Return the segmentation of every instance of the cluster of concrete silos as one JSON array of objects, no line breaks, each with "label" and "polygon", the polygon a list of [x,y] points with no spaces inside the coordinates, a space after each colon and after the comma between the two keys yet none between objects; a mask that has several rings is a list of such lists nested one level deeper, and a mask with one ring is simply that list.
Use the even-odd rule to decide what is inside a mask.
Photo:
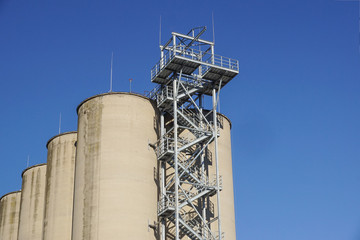
[{"label": "cluster of concrete silos", "polygon": [[[64,133],[51,138],[47,144],[47,164],[40,164],[25,169],[22,174],[22,191],[5,194],[0,200],[0,240],[92,240],[115,239],[146,239],[159,240],[159,234],[156,228],[157,218],[157,203],[159,199],[159,187],[157,173],[158,163],[154,149],[149,146],[159,138],[159,124],[160,114],[153,101],[141,95],[129,93],[105,93],[86,99],[77,107],[78,121],[77,132]],[[223,181],[223,190],[221,194],[222,224],[227,239],[235,239],[235,225],[230,132],[231,122],[223,115],[223,121],[219,139],[220,171]]]}]

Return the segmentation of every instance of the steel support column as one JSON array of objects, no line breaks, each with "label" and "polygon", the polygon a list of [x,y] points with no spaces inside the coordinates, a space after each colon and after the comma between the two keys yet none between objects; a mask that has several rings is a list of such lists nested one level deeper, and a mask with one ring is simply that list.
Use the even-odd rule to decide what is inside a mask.
[{"label": "steel support column", "polygon": [[[217,118],[217,114],[216,107],[217,109],[216,91],[214,87],[212,91],[213,109],[213,132],[214,136],[215,154],[215,160],[216,174],[216,178],[217,206],[217,210],[218,216],[222,215],[221,214],[220,199],[220,192],[219,173],[219,169],[218,150],[218,135]],[[218,222],[219,239],[221,239],[222,232],[221,229],[221,218],[219,217]]]},{"label": "steel support column", "polygon": [[179,176],[178,167],[178,133],[177,112],[177,97],[178,93],[177,84],[177,80],[173,80],[173,103],[174,131],[174,153],[175,183],[175,240],[179,240],[179,191],[178,187],[179,185],[179,181],[178,174]]},{"label": "steel support column", "polygon": [[[162,161],[159,162],[160,166],[160,196],[162,197],[164,196],[166,192],[165,185],[165,173],[166,163]],[[166,238],[166,223],[165,219],[161,219],[161,229],[160,227],[161,234],[160,238],[161,240],[165,240]],[[162,139],[165,133],[165,131],[164,114],[162,111],[160,118],[160,135]]]}]

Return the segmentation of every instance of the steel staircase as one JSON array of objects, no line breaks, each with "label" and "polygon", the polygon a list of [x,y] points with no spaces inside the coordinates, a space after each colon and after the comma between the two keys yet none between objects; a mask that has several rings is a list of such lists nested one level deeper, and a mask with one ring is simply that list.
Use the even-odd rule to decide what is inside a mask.
[{"label": "steel staircase", "polygon": [[[218,124],[216,109],[216,93],[234,77],[239,71],[238,61],[220,56],[214,54],[214,43],[199,38],[207,28],[199,27],[191,30],[187,35],[172,32],[172,37],[166,44],[161,46],[161,58],[151,71],[151,81],[160,85],[149,93],[149,97],[155,100],[158,108],[162,113],[160,121],[160,136],[154,147],[160,165],[159,172],[159,181],[160,191],[158,205],[158,214],[160,225],[160,240],[168,239],[179,240],[186,236],[193,240],[221,240],[224,236],[221,230],[219,195],[222,188],[222,180],[218,170],[217,138],[219,137]],[[204,105],[203,100],[205,96],[212,96],[213,109],[205,113],[203,109]],[[215,162],[209,154],[209,144],[214,144]],[[209,167],[209,162],[214,162],[212,171]],[[213,201],[217,202],[217,208],[215,213]],[[217,222],[217,232],[212,229]],[[212,212],[213,216],[207,216],[207,212]]]}]

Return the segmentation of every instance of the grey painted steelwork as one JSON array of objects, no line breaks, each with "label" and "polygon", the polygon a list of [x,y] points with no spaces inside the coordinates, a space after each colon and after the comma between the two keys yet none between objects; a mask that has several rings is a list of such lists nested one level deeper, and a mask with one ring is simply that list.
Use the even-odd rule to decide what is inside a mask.
[{"label": "grey painted steelwork", "polygon": [[[220,89],[239,73],[239,64],[237,60],[215,55],[213,42],[200,39],[206,28],[201,27],[193,29],[186,35],[173,32],[172,37],[165,45],[161,46],[161,58],[151,71],[151,81],[160,84],[148,96],[157,101],[157,106],[162,113],[161,122],[161,135],[154,147],[161,167],[159,171],[160,181],[160,195],[158,205],[158,214],[160,225],[161,240],[170,239],[184,239],[219,240],[224,238],[222,231],[220,212],[220,192],[222,188],[222,179],[219,173],[218,145],[217,140],[220,132],[217,127],[219,119],[216,111]],[[212,170],[209,163],[208,148],[210,144],[214,145],[215,163],[215,176],[211,176]],[[212,96],[212,111],[203,112],[203,99],[205,95]],[[216,194],[215,205],[211,201]],[[216,212],[210,210],[213,206],[217,208]],[[168,117],[168,121],[164,121],[164,115]],[[216,221],[218,226],[211,228]]]}]

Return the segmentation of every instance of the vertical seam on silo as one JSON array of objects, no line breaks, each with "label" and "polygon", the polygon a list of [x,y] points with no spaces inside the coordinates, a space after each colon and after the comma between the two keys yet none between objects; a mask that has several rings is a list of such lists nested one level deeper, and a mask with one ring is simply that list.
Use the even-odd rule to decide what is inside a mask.
[{"label": "vertical seam on silo", "polygon": [[[100,229],[99,225],[100,219],[100,199],[101,181],[100,177],[101,169],[101,159],[102,161],[101,155],[97,157],[98,159],[98,173],[97,171],[98,184],[97,203],[97,230],[96,228],[97,234],[97,240],[99,240],[99,233]],[[104,97],[101,97],[100,100],[101,100],[99,105],[99,111],[101,111],[100,116],[100,123],[99,120],[97,124],[101,124],[103,119],[102,120],[103,116],[102,111]],[[100,139],[98,148],[101,149],[101,141],[102,141],[101,137],[101,132],[99,132],[99,134],[100,136],[98,136]],[[100,126],[96,126],[98,127],[98,131],[100,131]]]}]

